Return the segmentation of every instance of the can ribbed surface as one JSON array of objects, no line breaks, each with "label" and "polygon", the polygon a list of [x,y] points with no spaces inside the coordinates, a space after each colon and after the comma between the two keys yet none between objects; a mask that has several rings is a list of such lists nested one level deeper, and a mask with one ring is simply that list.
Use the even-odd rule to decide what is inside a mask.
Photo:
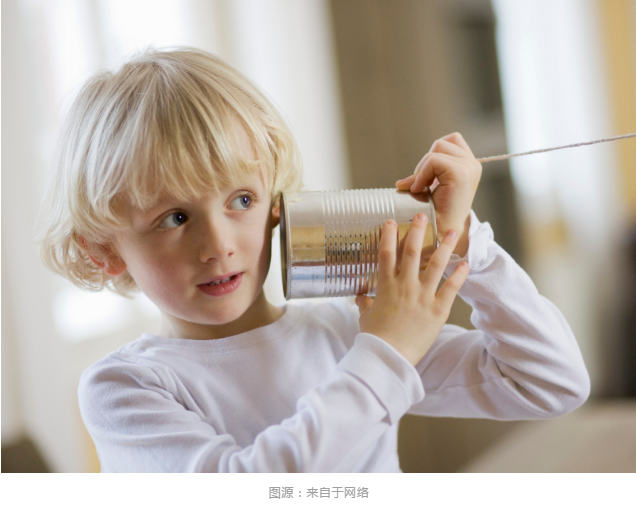
[{"label": "can ribbed surface", "polygon": [[379,242],[381,226],[389,219],[395,219],[395,208],[392,196],[395,191],[377,190],[352,190],[336,192],[325,192],[323,200],[323,209],[325,220],[325,297],[351,296],[361,293],[374,294],[376,289]]},{"label": "can ribbed surface", "polygon": [[422,264],[426,263],[436,246],[435,215],[429,191],[417,195],[393,189],[371,189],[296,193],[283,195],[281,214],[281,254],[283,270],[283,284],[286,298],[332,297],[351,296],[359,294],[375,295],[377,286],[378,255],[381,229],[386,220],[393,219],[398,223],[398,248],[396,252],[399,262],[404,238],[414,215],[423,212],[430,218],[422,253]]}]

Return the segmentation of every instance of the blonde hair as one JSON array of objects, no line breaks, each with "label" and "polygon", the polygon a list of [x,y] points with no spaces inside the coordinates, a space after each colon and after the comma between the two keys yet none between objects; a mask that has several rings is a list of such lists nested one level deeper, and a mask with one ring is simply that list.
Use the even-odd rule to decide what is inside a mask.
[{"label": "blonde hair", "polygon": [[[72,105],[61,134],[58,160],[47,189],[46,227],[40,243],[41,257],[46,265],[80,287],[99,290],[106,286],[125,296],[138,288],[128,272],[116,277],[108,276],[92,262],[88,255],[99,258],[105,254],[113,232],[126,225],[120,205],[124,200],[141,209],[151,207],[160,196],[168,195],[185,200],[198,199],[205,192],[239,182],[254,171],[263,170],[273,200],[280,192],[298,190],[301,185],[301,164],[298,149],[290,131],[278,111],[248,79],[222,60],[206,52],[191,48],[180,48],[172,50],[150,50],[125,63],[118,71],[97,74],[85,84]],[[241,159],[236,147],[236,127],[237,119],[250,138],[258,163]]]}]

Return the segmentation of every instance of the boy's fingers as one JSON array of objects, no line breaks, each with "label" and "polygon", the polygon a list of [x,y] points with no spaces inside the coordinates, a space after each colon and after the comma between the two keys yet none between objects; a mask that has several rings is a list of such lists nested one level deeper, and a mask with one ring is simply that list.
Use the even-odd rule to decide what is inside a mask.
[{"label": "boy's fingers", "polygon": [[464,150],[471,155],[473,155],[472,151],[468,144],[460,133],[455,132],[445,136],[441,139],[452,143],[460,147]]},{"label": "boy's fingers", "polygon": [[451,276],[447,278],[442,286],[438,291],[436,295],[437,300],[445,306],[449,308],[467,277],[470,271],[468,263],[464,262],[458,266]]},{"label": "boy's fingers", "polygon": [[379,283],[390,279],[394,277],[396,270],[397,231],[398,232],[397,224],[394,220],[389,220],[382,227],[378,253],[378,281]]},{"label": "boy's fingers", "polygon": [[374,302],[373,299],[367,296],[363,295],[358,295],[355,300],[355,302],[359,309],[360,315],[364,314],[366,311],[370,309]]},{"label": "boy's fingers", "polygon": [[419,275],[421,258],[421,253],[428,219],[425,214],[417,214],[412,221],[411,225],[405,238],[401,256],[400,273],[400,277],[408,279],[409,278],[419,279]]},{"label": "boy's fingers", "polygon": [[457,144],[445,139],[446,138],[441,138],[434,142],[431,148],[430,153],[438,153],[447,154],[451,156],[461,158],[466,157],[468,153],[461,147]]},{"label": "boy's fingers", "polygon": [[430,186],[437,176],[436,172],[436,160],[434,159],[434,155],[427,154],[420,162],[416,168],[414,181],[410,188],[411,192],[421,192],[426,186]]},{"label": "boy's fingers", "polygon": [[419,170],[416,175],[416,179],[410,189],[414,193],[423,191],[426,186],[430,186],[437,177],[444,184],[444,176],[457,161],[456,157],[442,153],[429,153],[424,158],[419,166]]},{"label": "boy's fingers", "polygon": [[406,186],[408,181],[411,185],[411,191],[416,192],[422,191],[425,186],[431,186],[435,177],[439,176],[445,170],[440,170],[444,164],[439,162],[446,160],[451,163],[457,158],[474,157],[473,153],[461,134],[457,133],[452,133],[441,138],[435,141],[429,151],[420,161],[414,170],[414,174],[406,179],[401,180],[395,185],[400,188]]},{"label": "boy's fingers", "polygon": [[402,189],[406,190],[410,189],[411,186],[415,180],[416,176],[414,174],[404,179],[396,181],[396,186],[398,189]]},{"label": "boy's fingers", "polygon": [[457,233],[453,230],[449,230],[436,250],[431,257],[422,277],[422,283],[432,286],[436,289],[443,276],[446,267],[452,254],[458,239]]}]

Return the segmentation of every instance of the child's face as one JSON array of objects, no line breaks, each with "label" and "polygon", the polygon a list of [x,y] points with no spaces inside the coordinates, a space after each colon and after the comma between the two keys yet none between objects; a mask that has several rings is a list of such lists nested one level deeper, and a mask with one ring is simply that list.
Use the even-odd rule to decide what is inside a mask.
[{"label": "child's face", "polygon": [[[130,228],[116,234],[113,245],[125,266],[143,292],[157,305],[169,322],[171,336],[190,338],[205,338],[205,325],[226,325],[246,317],[253,319],[263,313],[263,304],[267,304],[261,290],[270,264],[272,219],[270,194],[261,174],[256,174],[245,184],[209,193],[197,201],[162,200],[154,207],[146,211],[129,209]],[[244,153],[249,159],[255,160],[247,135],[242,135]]]}]

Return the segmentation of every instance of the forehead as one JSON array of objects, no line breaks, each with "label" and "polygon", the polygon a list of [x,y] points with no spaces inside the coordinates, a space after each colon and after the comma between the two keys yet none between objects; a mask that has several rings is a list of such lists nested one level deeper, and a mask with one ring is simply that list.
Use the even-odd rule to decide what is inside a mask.
[{"label": "forehead", "polygon": [[209,145],[193,149],[186,143],[184,148],[176,149],[176,156],[169,154],[163,156],[158,152],[153,159],[141,159],[126,170],[128,181],[120,193],[122,201],[143,211],[165,201],[193,201],[211,192],[225,192],[246,185],[269,187],[269,175],[266,163],[259,157],[250,136],[239,120],[233,117],[220,141],[213,147]]},{"label": "forehead", "polygon": [[233,119],[232,130],[233,136],[232,141],[239,155],[250,161],[256,161],[257,159],[256,152],[248,133],[238,119]]}]

